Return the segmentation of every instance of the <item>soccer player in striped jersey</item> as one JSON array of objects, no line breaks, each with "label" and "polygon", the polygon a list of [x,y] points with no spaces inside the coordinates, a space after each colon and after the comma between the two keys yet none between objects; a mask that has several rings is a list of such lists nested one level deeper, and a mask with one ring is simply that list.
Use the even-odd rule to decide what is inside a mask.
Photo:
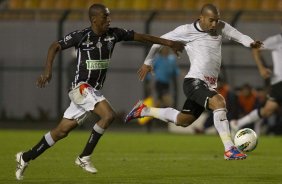
[{"label": "soccer player in striped jersey", "polygon": [[[185,49],[189,57],[191,65],[190,69],[185,77],[183,86],[186,97],[187,98],[181,111],[171,108],[150,108],[143,104],[142,101],[138,102],[127,116],[125,120],[127,122],[135,118],[148,116],[163,120],[164,121],[173,123],[176,125],[186,127],[193,123],[201,114],[205,109],[213,111],[214,119],[214,124],[219,134],[224,146],[224,156],[225,160],[244,159],[248,156],[241,152],[235,147],[230,134],[229,123],[226,116],[226,108],[225,99],[215,89],[217,85],[217,81],[220,70],[221,62],[221,51],[222,39],[225,38],[233,40],[242,44],[246,47],[252,47],[256,48],[261,46],[261,41],[255,41],[251,38],[241,33],[224,21],[220,20],[220,15],[218,10],[213,4],[207,4],[202,7],[200,17],[194,23],[182,25],[162,36],[164,38],[180,41],[186,44]],[[154,56],[162,46],[155,44],[152,47],[144,63],[138,71],[140,80],[143,80],[147,73],[151,71],[153,67],[151,67]]]},{"label": "soccer player in striped jersey", "polygon": [[184,43],[173,41],[144,34],[137,33],[132,30],[127,30],[119,28],[110,28],[110,22],[111,22],[109,9],[101,4],[93,4],[89,9],[89,18],[91,23],[91,27],[78,31],[71,32],[62,39],[54,42],[49,48],[44,73],[37,79],[37,86],[41,88],[45,87],[48,82],[50,82],[52,75],[52,66],[55,56],[59,51],[74,47],[77,49],[77,67],[73,82],[70,87],[69,96],[71,100],[70,106],[66,110],[61,121],[56,128],[45,134],[37,144],[29,150],[24,152],[20,152],[16,154],[17,167],[15,175],[18,180],[22,180],[24,171],[30,161],[35,159],[47,149],[54,145],[59,140],[67,136],[69,132],[81,124],[87,115],[87,112],[94,112],[101,118],[94,126],[90,136],[83,151],[75,160],[75,164],[90,173],[96,173],[97,171],[90,161],[90,157],[96,145],[106,129],[109,127],[115,116],[115,113],[111,106],[104,96],[99,91],[103,86],[115,44],[121,41],[136,41],[148,43],[156,43],[171,47],[176,52],[184,50]]},{"label": "soccer player in striped jersey", "polygon": [[[268,37],[264,42],[263,40],[263,47],[260,49],[252,49],[253,56],[259,71],[260,75],[265,79],[271,78],[271,88],[269,93],[268,98],[264,106],[254,110],[248,114],[241,118],[237,120],[233,120],[230,122],[232,130],[234,132],[247,125],[253,123],[258,123],[261,119],[270,117],[271,115],[275,113],[282,104],[282,64],[281,60],[282,56],[282,33]],[[264,66],[260,53],[260,50],[266,50],[271,51],[273,63],[273,73],[271,70]]]}]

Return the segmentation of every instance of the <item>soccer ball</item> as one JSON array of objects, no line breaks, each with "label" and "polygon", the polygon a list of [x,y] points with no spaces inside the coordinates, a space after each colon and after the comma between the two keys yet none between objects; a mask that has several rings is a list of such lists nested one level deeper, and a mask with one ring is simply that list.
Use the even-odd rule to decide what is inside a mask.
[{"label": "soccer ball", "polygon": [[245,129],[240,129],[235,135],[234,140],[235,146],[240,150],[244,152],[248,152],[252,151],[256,148],[258,141],[257,135],[256,134],[252,129],[248,128],[243,128]]}]

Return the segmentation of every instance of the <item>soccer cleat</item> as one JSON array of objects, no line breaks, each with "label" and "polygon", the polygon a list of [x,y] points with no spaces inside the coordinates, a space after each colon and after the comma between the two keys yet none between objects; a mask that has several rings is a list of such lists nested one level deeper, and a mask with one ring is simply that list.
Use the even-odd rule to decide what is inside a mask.
[{"label": "soccer cleat", "polygon": [[16,179],[18,180],[22,180],[23,178],[23,176],[24,172],[28,165],[28,162],[25,162],[22,158],[23,152],[20,152],[16,154],[16,159],[17,165],[15,175],[16,175]]},{"label": "soccer cleat", "polygon": [[226,151],[224,154],[224,159],[227,160],[239,160],[246,159],[247,155],[243,153],[242,153],[234,146],[232,146],[230,150]]},{"label": "soccer cleat", "polygon": [[143,109],[143,108],[148,107],[143,103],[144,102],[140,100],[140,101],[137,102],[133,108],[126,117],[125,119],[125,123],[126,123],[133,119],[139,118],[141,117],[141,113]]},{"label": "soccer cleat", "polygon": [[90,160],[90,156],[85,156],[81,158],[79,157],[77,157],[75,161],[75,164],[80,167],[86,171],[91,173],[94,174],[98,172],[97,170],[92,164]]}]

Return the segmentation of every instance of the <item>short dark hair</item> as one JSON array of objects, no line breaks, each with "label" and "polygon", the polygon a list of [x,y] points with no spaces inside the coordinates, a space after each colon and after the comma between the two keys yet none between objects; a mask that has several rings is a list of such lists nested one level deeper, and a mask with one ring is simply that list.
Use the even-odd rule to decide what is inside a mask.
[{"label": "short dark hair", "polygon": [[206,4],[204,5],[203,5],[201,10],[201,14],[204,14],[207,10],[208,12],[208,10],[213,12],[214,14],[218,14],[219,12],[219,11],[215,5],[211,4]]},{"label": "short dark hair", "polygon": [[97,15],[97,13],[98,11],[106,9],[106,7],[102,4],[94,4],[90,6],[89,9],[88,13],[90,22],[92,17],[93,16]]}]

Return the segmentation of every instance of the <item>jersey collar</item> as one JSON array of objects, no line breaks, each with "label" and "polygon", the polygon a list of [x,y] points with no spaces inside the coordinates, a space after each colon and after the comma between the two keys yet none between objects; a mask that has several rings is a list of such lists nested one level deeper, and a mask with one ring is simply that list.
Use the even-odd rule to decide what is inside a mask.
[{"label": "jersey collar", "polygon": [[207,33],[201,29],[199,23],[199,19],[198,19],[194,22],[193,26],[194,24],[195,29],[199,32],[200,32]]},{"label": "jersey collar", "polygon": [[106,35],[107,35],[109,30],[101,35],[96,34],[92,28],[90,26],[90,29],[93,35],[99,37]]}]

